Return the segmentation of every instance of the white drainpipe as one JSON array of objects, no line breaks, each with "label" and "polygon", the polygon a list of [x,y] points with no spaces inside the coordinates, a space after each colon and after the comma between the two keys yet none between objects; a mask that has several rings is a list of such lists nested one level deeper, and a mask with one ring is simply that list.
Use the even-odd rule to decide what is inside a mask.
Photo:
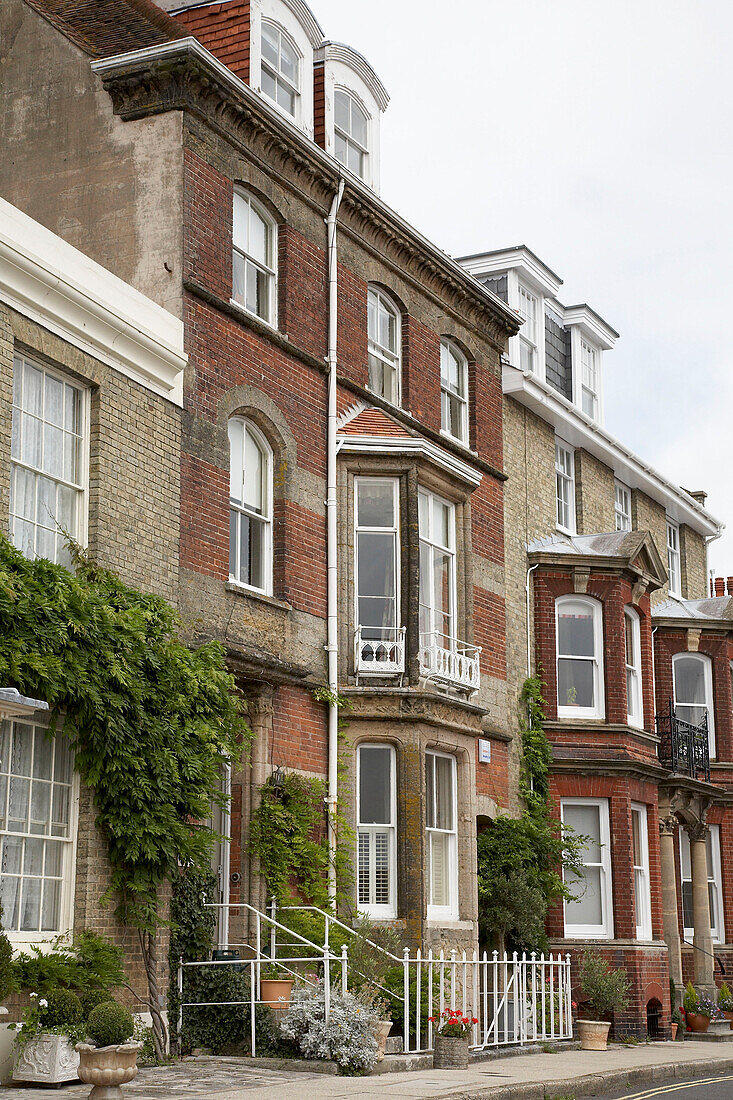
[{"label": "white drainpipe", "polygon": [[221,816],[221,834],[223,839],[220,843],[221,858],[220,863],[220,899],[223,907],[219,911],[219,948],[228,949],[229,943],[229,912],[230,890],[231,803],[232,785],[232,771],[231,764],[226,764],[224,772],[224,793],[226,801]]},{"label": "white drainpipe", "polygon": [[331,904],[335,906],[336,892],[335,859],[336,847],[335,817],[338,801],[338,709],[335,700],[338,690],[338,603],[337,550],[337,340],[338,315],[337,248],[336,243],[338,210],[343,196],[345,181],[340,179],[337,193],[334,197],[327,220],[329,297],[328,354],[327,486],[326,512],[327,516],[327,629],[328,687],[333,697],[328,710],[328,785],[327,798],[328,820],[329,870],[328,894]]}]

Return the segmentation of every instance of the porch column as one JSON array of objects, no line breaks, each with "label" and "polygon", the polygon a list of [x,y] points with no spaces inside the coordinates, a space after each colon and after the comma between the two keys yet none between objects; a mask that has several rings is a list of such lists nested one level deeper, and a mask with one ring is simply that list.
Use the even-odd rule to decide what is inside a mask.
[{"label": "porch column", "polygon": [[709,903],[707,851],[708,826],[701,823],[687,828],[690,841],[694,928],[693,945],[695,985],[711,996],[715,994],[714,966]]},{"label": "porch column", "polygon": [[681,1002],[683,985],[682,979],[681,944],[679,929],[675,864],[675,837],[678,821],[673,813],[659,820],[660,840],[661,883],[664,937],[668,947],[669,976],[675,983],[677,999]]},{"label": "porch column", "polygon": [[[261,684],[248,693],[247,704],[248,716],[252,733],[250,781],[247,806],[243,808],[242,835],[242,846],[244,850],[249,838],[249,826],[251,817],[258,808],[261,801],[261,789],[270,772],[269,755],[273,721],[273,688],[268,684]],[[257,858],[250,854],[247,861],[248,873],[242,899],[262,912],[265,911],[267,899],[266,886]],[[249,914],[248,925],[250,938],[254,936],[254,914]]]}]

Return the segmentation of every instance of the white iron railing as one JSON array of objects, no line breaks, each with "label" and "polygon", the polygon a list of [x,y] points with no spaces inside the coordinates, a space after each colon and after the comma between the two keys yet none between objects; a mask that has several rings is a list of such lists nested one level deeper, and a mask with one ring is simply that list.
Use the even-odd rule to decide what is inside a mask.
[{"label": "white iron railing", "polygon": [[[471,1049],[478,1051],[498,1046],[519,1045],[572,1038],[570,955],[507,955],[471,953],[405,951],[400,957],[367,940],[382,955],[391,970],[399,972],[398,989],[378,986],[400,1024],[404,1052],[431,1052],[442,1012],[456,1009],[471,1020]],[[260,994],[260,968],[273,961],[303,985],[322,983],[326,1011],[328,1015],[333,991],[348,992],[350,985],[359,985],[359,972],[352,968],[346,943],[336,952],[330,945],[331,930],[336,926],[351,937],[367,939],[334,917],[311,906],[293,906],[278,910],[283,919],[262,913],[246,903],[232,903],[226,908],[243,909],[254,915],[254,944],[230,944],[240,952],[237,958],[179,962],[177,984],[179,1005],[177,1025],[179,1040],[185,1011],[217,1007],[249,1007],[250,1049],[254,1057],[257,1047],[256,1005],[264,1003]],[[248,978],[247,999],[230,1001],[184,1000],[186,969],[223,966],[246,970]],[[324,917],[324,943],[319,945],[285,924],[287,908],[310,911]]]},{"label": "white iron railing", "polygon": [[358,674],[392,675],[405,672],[405,628],[380,628],[380,638],[365,637],[365,633],[376,633],[376,629],[359,626],[355,633],[355,667]]},{"label": "white iron railing", "polygon": [[476,692],[480,686],[480,669],[479,656],[482,648],[454,639],[450,639],[438,631],[420,634],[419,658],[421,675],[433,679],[468,688]]}]

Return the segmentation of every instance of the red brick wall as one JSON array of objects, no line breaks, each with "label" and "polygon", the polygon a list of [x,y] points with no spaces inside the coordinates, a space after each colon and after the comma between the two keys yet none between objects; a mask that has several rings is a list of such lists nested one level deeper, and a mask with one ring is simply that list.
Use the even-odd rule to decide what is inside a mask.
[{"label": "red brick wall", "polygon": [[184,150],[184,202],[187,216],[184,221],[184,276],[195,280],[227,301],[232,297],[232,250],[233,182],[190,150]]},{"label": "red brick wall", "polygon": [[439,431],[441,426],[440,374],[440,335],[429,329],[417,319],[406,314],[403,317],[403,406],[433,431]]},{"label": "red brick wall", "polygon": [[295,768],[325,776],[327,769],[327,711],[323,704],[315,702],[310,694],[302,688],[291,686],[282,686],[276,693],[274,699],[273,731],[271,755],[273,764],[282,764],[289,768]]},{"label": "red brick wall", "polygon": [[250,0],[228,0],[221,3],[183,11],[174,16],[201,44],[245,82],[250,83]]},{"label": "red brick wall", "polygon": [[328,306],[327,261],[325,249],[316,246],[290,226],[284,224],[279,227],[279,329],[284,333],[300,348],[321,359],[327,354],[328,326]]},{"label": "red brick wall", "polygon": [[317,145],[325,149],[326,145],[325,120],[325,76],[323,63],[315,63],[314,68],[314,139]]},{"label": "red brick wall", "polygon": [[478,794],[490,797],[500,806],[505,806],[507,802],[508,790],[508,744],[502,741],[490,739],[491,747],[491,763],[480,763],[478,739],[476,743],[476,790]]},{"label": "red brick wall", "polygon": [[[730,662],[733,657],[733,643],[726,634],[703,631],[700,637],[698,651],[710,657],[712,662],[713,699],[717,761],[733,762],[733,698],[731,692]],[[655,632],[655,667],[657,708],[660,713],[667,711],[669,698],[673,698],[673,680],[672,661],[675,654],[688,652],[687,630],[675,630],[662,626]]]}]

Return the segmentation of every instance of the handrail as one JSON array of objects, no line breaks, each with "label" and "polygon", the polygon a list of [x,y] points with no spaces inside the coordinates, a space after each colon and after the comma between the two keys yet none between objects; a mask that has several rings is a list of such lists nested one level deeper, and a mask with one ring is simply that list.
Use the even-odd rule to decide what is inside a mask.
[{"label": "handrail", "polygon": [[289,905],[287,906],[279,906],[281,910],[286,909],[290,910],[309,911],[317,913],[322,916],[330,923],[337,925],[353,937],[361,939],[368,943],[378,951],[399,964],[402,964],[403,959],[390,952],[354,929],[345,924],[337,918],[315,906],[309,905]]},{"label": "handrail", "polygon": [[[263,913],[255,907],[243,902],[237,902],[235,903],[204,903],[204,907],[218,908],[245,908],[257,915],[259,919],[268,921],[278,928],[295,936],[304,944],[315,949],[322,956],[325,945],[319,945],[303,936],[295,930],[281,924],[274,918]],[[240,946],[252,946],[243,944]]]}]

